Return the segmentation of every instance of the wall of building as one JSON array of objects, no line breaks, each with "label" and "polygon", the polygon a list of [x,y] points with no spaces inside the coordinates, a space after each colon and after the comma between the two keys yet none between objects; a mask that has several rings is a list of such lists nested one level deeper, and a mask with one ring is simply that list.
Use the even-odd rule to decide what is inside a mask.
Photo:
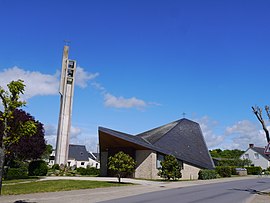
[{"label": "wall of building", "polygon": [[200,170],[200,168],[186,164],[185,162],[183,165],[183,169],[181,170],[182,176],[181,180],[182,179],[189,179],[193,180],[194,179],[198,179],[198,174]]},{"label": "wall of building", "polygon": [[108,152],[100,152],[100,175],[103,176],[107,176],[107,166],[108,156]]},{"label": "wall of building", "polygon": [[157,179],[160,177],[157,175],[158,171],[156,168],[156,158],[157,156],[155,152],[151,150],[136,150],[136,162],[137,164],[135,172],[135,178],[155,179]]},{"label": "wall of building", "polygon": [[[159,170],[157,168],[157,153],[151,150],[137,150],[136,153],[136,162],[137,164],[135,174],[135,178],[155,179],[162,179],[158,175]],[[198,175],[200,168],[193,166],[192,166],[185,163],[182,165],[184,166],[182,170],[181,169],[182,176],[181,180],[182,179],[198,179]]]},{"label": "wall of building", "polygon": [[[252,161],[252,164],[254,164],[254,166],[261,166],[262,169],[265,169],[269,167],[270,165],[269,161],[259,154],[256,152],[251,148],[250,148],[239,158],[244,159],[248,159]],[[254,155],[257,153],[258,155],[259,156]]]}]

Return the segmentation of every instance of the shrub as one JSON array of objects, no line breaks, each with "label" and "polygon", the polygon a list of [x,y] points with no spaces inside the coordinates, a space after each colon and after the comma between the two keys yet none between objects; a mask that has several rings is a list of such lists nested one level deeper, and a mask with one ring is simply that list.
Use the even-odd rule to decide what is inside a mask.
[{"label": "shrub", "polygon": [[240,168],[235,166],[230,166],[231,170],[231,174],[233,175],[237,175],[236,168]]},{"label": "shrub", "polygon": [[53,170],[60,170],[60,168],[59,164],[54,164],[52,167]]},{"label": "shrub", "polygon": [[28,177],[27,172],[27,168],[23,167],[19,168],[9,168],[7,171],[7,173],[5,179],[11,180],[12,179],[23,179]]},{"label": "shrub", "polygon": [[135,162],[133,158],[127,154],[125,154],[125,153],[121,151],[119,152],[113,156],[110,156],[109,159],[108,165],[108,169],[114,172],[118,179],[119,184],[121,182],[121,178],[125,175],[133,173],[135,170],[136,163]]},{"label": "shrub", "polygon": [[268,176],[269,174],[270,176],[270,171],[267,170],[263,173]]},{"label": "shrub", "polygon": [[159,172],[158,173],[159,176],[167,180],[170,180],[172,178],[174,180],[178,179],[182,177],[181,169],[182,169],[180,164],[176,158],[172,155],[166,155],[163,162],[162,160],[161,163],[161,168]]},{"label": "shrub", "polygon": [[250,167],[245,167],[247,170],[248,175],[257,175],[261,174],[262,170],[263,169],[259,166],[252,166]]},{"label": "shrub", "polygon": [[213,179],[217,178],[217,174],[215,170],[211,170],[203,169],[199,171],[198,176],[199,176],[198,179],[203,180],[209,179]]},{"label": "shrub", "polygon": [[222,177],[231,177],[232,173],[231,167],[227,166],[217,166],[216,168],[216,172]]},{"label": "shrub", "polygon": [[77,168],[77,172],[81,175],[97,176],[101,173],[100,172],[99,169],[98,169],[94,167],[87,166],[87,168],[82,168],[84,167]]},{"label": "shrub", "polygon": [[45,176],[47,174],[48,170],[48,168],[46,162],[42,160],[37,160],[39,161],[34,161],[30,162],[28,169],[28,172],[29,176]]}]

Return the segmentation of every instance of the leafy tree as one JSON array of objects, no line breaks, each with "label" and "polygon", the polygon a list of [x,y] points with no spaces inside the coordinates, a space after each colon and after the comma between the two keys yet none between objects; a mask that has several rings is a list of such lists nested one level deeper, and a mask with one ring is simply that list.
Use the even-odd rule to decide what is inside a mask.
[{"label": "leafy tree", "polygon": [[135,166],[136,164],[133,158],[121,151],[119,152],[113,156],[109,157],[108,168],[109,169],[115,172],[119,183],[121,182],[121,178],[125,175],[127,175],[133,173],[135,170]]},{"label": "leafy tree", "polygon": [[[270,140],[270,137],[269,132],[265,123],[262,113],[262,108],[261,108],[257,106],[252,106],[253,113],[254,113],[258,120],[261,124],[266,136],[267,141],[269,144]],[[265,106],[265,110],[269,120],[270,120],[270,110],[269,106]]]},{"label": "leafy tree", "polygon": [[1,196],[2,184],[2,179],[3,175],[5,158],[6,150],[7,149],[14,143],[18,142],[19,141],[21,137],[33,135],[36,131],[36,126],[34,122],[30,121],[28,121],[24,123],[20,123],[17,129],[16,134],[10,133],[11,126],[10,128],[9,124],[13,122],[12,121],[14,118],[13,113],[16,109],[21,107],[25,105],[27,103],[23,101],[18,100],[20,99],[20,94],[23,94],[25,86],[22,80],[16,80],[18,81],[14,81],[10,82],[7,86],[9,90],[5,90],[0,85],[0,97],[3,107],[3,111],[1,115],[0,114],[0,118],[3,123],[3,130],[0,135],[0,194]]},{"label": "leafy tree", "polygon": [[[26,136],[22,137],[15,143],[13,143],[6,148],[6,165],[11,166],[12,166],[12,162],[16,161],[20,161],[31,160],[41,158],[41,157],[46,149],[46,143],[44,137],[44,131],[43,124],[38,121],[35,121],[34,117],[24,111],[20,109],[15,109],[13,113],[13,117],[14,117],[8,124],[10,127],[9,133],[9,137],[13,138],[17,134],[20,124],[28,121],[32,121],[36,126],[37,128],[35,133],[31,136]],[[0,124],[0,131],[2,131],[3,125],[1,126]]]},{"label": "leafy tree", "polygon": [[227,150],[216,149],[212,149],[214,150],[209,150],[210,153],[212,157],[219,158],[235,159],[239,158],[244,152],[244,151],[237,149],[230,150],[226,149]]},{"label": "leafy tree", "polygon": [[161,162],[161,169],[158,174],[159,176],[168,180],[170,180],[172,178],[174,180],[178,179],[182,177],[181,170],[182,169],[180,164],[177,160],[173,155],[166,155],[164,159],[165,160]]},{"label": "leafy tree", "polygon": [[218,166],[234,166],[239,167],[250,166],[251,164],[251,160],[247,159],[243,159],[237,158],[233,159],[229,159],[223,158],[225,159],[218,160],[217,165]]},{"label": "leafy tree", "polygon": [[212,157],[216,157],[217,158],[221,156],[220,153],[223,151],[220,149],[212,149],[214,150],[209,150],[210,153]]},{"label": "leafy tree", "polygon": [[42,159],[49,159],[51,154],[53,150],[53,146],[49,144],[47,144],[45,150],[42,155]]}]

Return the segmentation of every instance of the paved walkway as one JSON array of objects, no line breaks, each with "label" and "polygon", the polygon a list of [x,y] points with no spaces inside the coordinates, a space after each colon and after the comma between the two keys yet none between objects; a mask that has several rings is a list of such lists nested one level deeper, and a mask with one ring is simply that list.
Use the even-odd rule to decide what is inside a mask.
[{"label": "paved walkway", "polygon": [[[128,179],[124,178],[121,182],[128,182],[137,184],[139,185],[131,186],[117,187],[103,188],[80,190],[66,191],[60,192],[38,193],[32,194],[20,195],[0,196],[0,203],[59,203],[63,202],[68,203],[83,203],[87,202],[88,203],[97,202],[129,196],[133,195],[137,195],[145,193],[176,188],[193,186],[198,185],[215,183],[220,182],[226,182],[234,180],[240,180],[254,178],[260,178],[256,176],[247,176],[249,177],[226,178],[222,179],[204,180],[185,181],[171,182],[163,182],[142,180],[132,179]],[[116,178],[94,177],[47,177],[43,180],[69,179],[84,180],[111,181],[116,182],[117,180]],[[253,195],[247,203],[268,203],[270,198],[269,196],[263,195]]]}]

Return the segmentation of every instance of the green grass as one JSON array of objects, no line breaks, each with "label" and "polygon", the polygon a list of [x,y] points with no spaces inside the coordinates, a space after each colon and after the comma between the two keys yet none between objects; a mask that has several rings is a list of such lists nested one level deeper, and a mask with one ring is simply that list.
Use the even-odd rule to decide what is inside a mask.
[{"label": "green grass", "polygon": [[26,194],[33,193],[50,192],[65,191],[72,190],[85,189],[89,189],[105,187],[120,186],[126,185],[130,185],[132,184],[127,184],[112,182],[95,181],[79,180],[49,180],[47,181],[41,181],[22,183],[15,184],[9,185],[3,185],[2,194],[5,195],[11,195]]}]

